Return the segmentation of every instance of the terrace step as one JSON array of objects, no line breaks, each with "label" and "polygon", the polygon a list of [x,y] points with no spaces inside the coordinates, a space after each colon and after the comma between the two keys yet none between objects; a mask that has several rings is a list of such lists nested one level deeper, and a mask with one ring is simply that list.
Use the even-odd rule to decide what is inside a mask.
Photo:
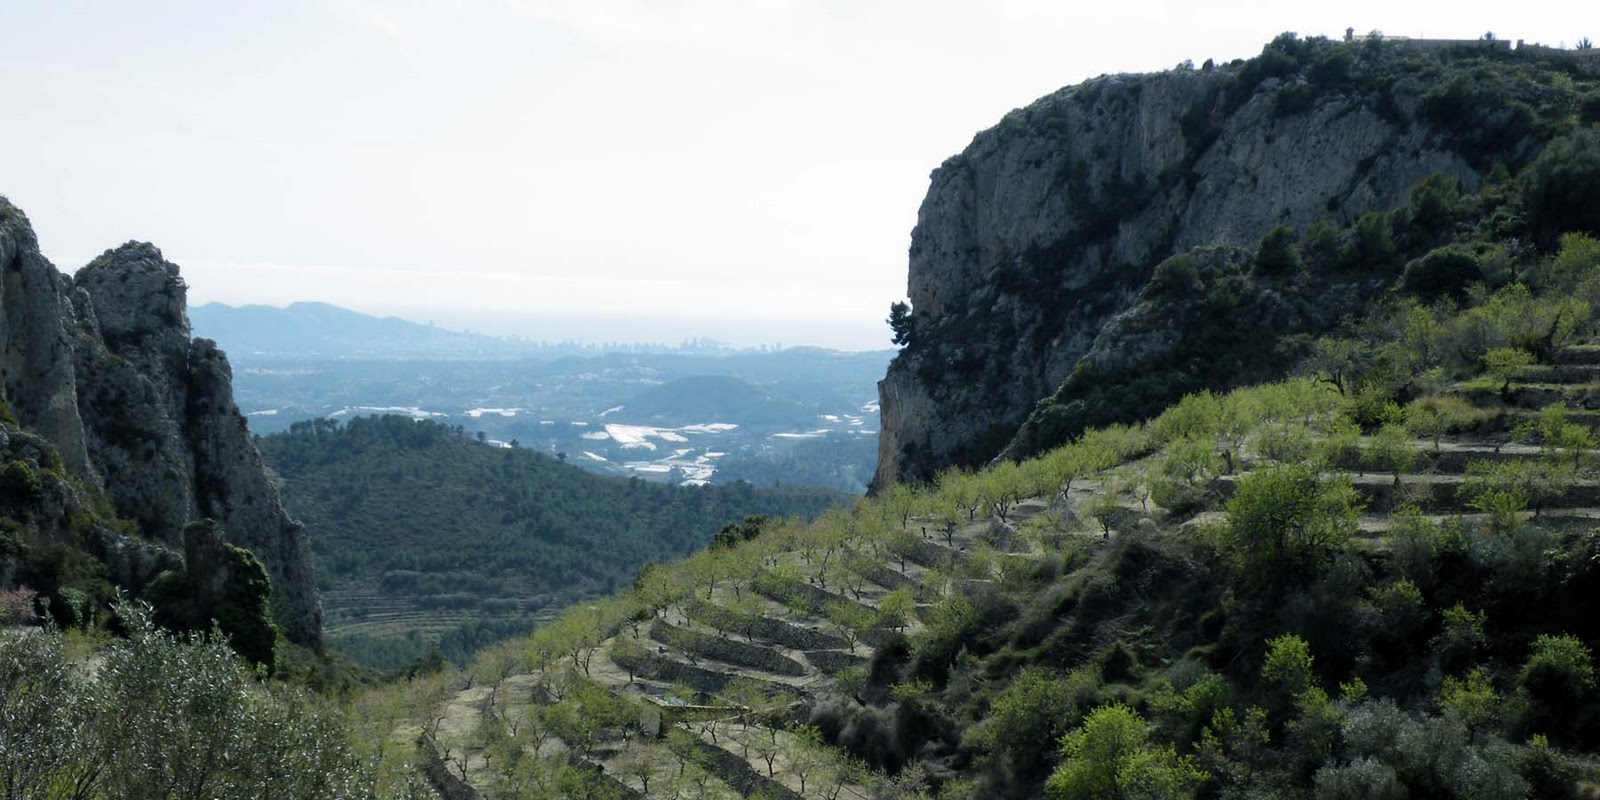
[{"label": "terrace step", "polygon": [[833,649],[842,649],[848,646],[842,638],[814,629],[769,616],[751,621],[740,621],[728,610],[719,606],[703,603],[696,603],[688,608],[688,617],[715,627],[720,624],[727,629],[747,634],[750,638],[762,640],[794,650]]},{"label": "terrace step", "polygon": [[657,618],[651,626],[650,637],[660,643],[708,659],[780,675],[799,677],[808,674],[805,666],[771,648],[745,643],[703,632],[677,627]]},{"label": "terrace step", "polygon": [[1569,345],[1556,351],[1552,359],[1556,364],[1569,365],[1600,365],[1600,344]]},{"label": "terrace step", "polygon": [[[1367,512],[1389,512],[1405,506],[1414,506],[1426,512],[1441,513],[1463,512],[1472,509],[1459,491],[1465,482],[1461,475],[1433,475],[1403,474],[1400,486],[1396,487],[1391,476],[1370,474],[1363,476],[1349,476],[1353,486],[1360,495]],[[1600,481],[1582,480],[1568,485],[1560,495],[1544,501],[1540,507],[1545,512],[1561,509],[1600,506]],[[1224,476],[1214,483],[1224,497],[1232,495],[1239,476]]]},{"label": "terrace step", "polygon": [[1600,381],[1600,363],[1586,363],[1582,364],[1551,364],[1531,366],[1518,375],[1518,381],[1527,383],[1570,384],[1592,383]]}]

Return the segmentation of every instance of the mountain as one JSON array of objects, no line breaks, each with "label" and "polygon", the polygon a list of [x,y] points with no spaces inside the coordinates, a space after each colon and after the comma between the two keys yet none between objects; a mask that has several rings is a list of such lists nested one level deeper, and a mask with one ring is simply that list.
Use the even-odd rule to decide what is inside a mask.
[{"label": "mountain", "polygon": [[393,317],[378,317],[319,302],[294,302],[283,308],[261,305],[231,306],[219,303],[202,304],[189,311],[193,328],[228,346],[239,357],[264,358],[292,356],[310,359],[499,359],[525,356],[536,349],[531,345],[483,335],[446,330]]},{"label": "mountain", "polygon": [[465,661],[479,647],[525,631],[559,607],[619,590],[646,564],[679,558],[703,547],[723,525],[754,515],[807,518],[854,499],[846,493],[808,487],[756,488],[745,482],[719,486],[680,486],[595,475],[542,453],[484,443],[460,428],[398,415],[300,423],[288,432],[257,439],[263,458],[280,479],[285,506],[308,525],[322,583],[329,643],[361,661],[382,668],[403,667],[436,642],[454,661]]},{"label": "mountain", "polygon": [[1436,43],[1372,39],[1338,42],[1284,35],[1255,59],[1147,75],[1109,75],[1061,90],[1009,115],[935,170],[912,236],[908,275],[911,339],[879,385],[883,424],[876,484],[929,479],[944,467],[982,465],[1002,452],[1015,457],[1064,440],[1089,425],[1145,418],[1188,390],[1229,387],[1279,374],[1297,355],[1277,345],[1323,330],[1360,309],[1386,285],[1368,275],[1311,271],[1311,287],[1288,279],[1264,286],[1230,285],[1209,300],[1210,313],[1253,328],[1246,356],[1199,346],[1192,327],[1178,325],[1156,277],[1158,265],[1183,254],[1208,264],[1250,262],[1264,236],[1281,226],[1301,235],[1322,221],[1347,230],[1372,213],[1363,235],[1400,237],[1402,251],[1382,258],[1417,257],[1426,237],[1404,241],[1388,211],[1453,191],[1472,193],[1515,175],[1552,142],[1599,118],[1592,51],[1511,50],[1506,42]]},{"label": "mountain", "polygon": [[[50,599],[55,609],[102,605],[114,586],[138,592],[187,567],[189,581],[202,582],[198,558],[228,543],[246,549],[271,578],[274,616],[290,640],[315,647],[321,640],[321,611],[305,529],[286,515],[233,400],[228,358],[209,340],[191,338],[179,269],[150,244],[131,242],[101,254],[71,277],[58,272],[42,254],[25,214],[0,197],[0,369],[4,375],[5,435],[0,437],[11,480],[5,506],[7,521],[0,557],[0,587],[21,580]],[[203,519],[221,527],[222,543],[190,528]],[[226,584],[227,573],[204,572]]]}]

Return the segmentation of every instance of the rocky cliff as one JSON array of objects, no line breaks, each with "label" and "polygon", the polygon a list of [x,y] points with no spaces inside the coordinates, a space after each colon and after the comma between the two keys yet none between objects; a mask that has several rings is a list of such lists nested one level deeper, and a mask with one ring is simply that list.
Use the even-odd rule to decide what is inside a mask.
[{"label": "rocky cliff", "polygon": [[[215,520],[230,543],[255,552],[271,576],[275,617],[291,640],[315,646],[321,639],[321,613],[306,531],[286,515],[232,397],[231,370],[224,354],[210,340],[192,339],[185,311],[186,288],[176,267],[150,244],[130,243],[106,252],[70,277],[59,272],[41,254],[32,229],[22,212],[0,197],[0,372],[3,376],[3,398],[21,429],[57,453],[65,474],[84,494],[107,497],[117,515],[137,523],[138,537],[119,537],[105,530],[87,538],[81,525],[75,533],[88,551],[146,549],[159,553],[140,562],[156,565],[181,562],[184,525],[203,519]],[[104,558],[113,582],[137,581],[124,558]],[[58,544],[69,544],[64,528],[55,535]],[[35,466],[47,470],[53,457],[47,456]]]},{"label": "rocky cliff", "polygon": [[[1198,248],[1241,248],[1252,254],[1262,236],[1279,225],[1298,230],[1325,219],[1347,227],[1367,212],[1405,205],[1418,181],[1439,173],[1468,193],[1482,185],[1492,163],[1517,165],[1539,150],[1539,110],[1518,98],[1460,83],[1468,67],[1492,71],[1485,88],[1513,82],[1526,61],[1500,51],[1414,51],[1392,43],[1307,41],[1285,35],[1251,61],[1155,74],[1106,76],[1067,88],[1011,113],[934,171],[912,235],[908,280],[912,338],[880,384],[883,427],[876,483],[928,479],[944,467],[981,465],[1006,449],[1038,403],[1086,368],[1128,370],[1175,345],[1157,326],[1141,323],[1142,341],[1125,339],[1157,264]],[[1303,321],[1312,328],[1332,322],[1324,317]],[[1287,331],[1262,330],[1269,339]]]}]

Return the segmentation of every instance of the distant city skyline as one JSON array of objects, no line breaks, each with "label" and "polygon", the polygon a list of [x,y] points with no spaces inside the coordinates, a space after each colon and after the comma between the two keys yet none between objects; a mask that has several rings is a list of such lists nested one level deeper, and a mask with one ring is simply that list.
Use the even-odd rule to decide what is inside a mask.
[{"label": "distant city skyline", "polygon": [[1360,0],[1337,4],[1236,0],[1085,5],[1036,0],[965,3],[910,0],[411,0],[303,0],[247,6],[190,0],[144,3],[0,1],[10,36],[1,51],[0,191],[30,214],[47,256],[66,272],[129,238],[153,242],[184,270],[192,302],[281,305],[306,300],[493,333],[542,338],[552,320],[595,329],[574,339],[669,341],[703,335],[744,345],[775,342],[863,349],[887,347],[886,308],[905,295],[907,246],[930,171],[1013,108],[1094,75],[1248,57],[1283,30],[1341,39],[1347,28],[1415,37],[1523,39],[1555,45],[1600,33],[1576,28],[1570,3],[1454,2],[1448,10]]}]

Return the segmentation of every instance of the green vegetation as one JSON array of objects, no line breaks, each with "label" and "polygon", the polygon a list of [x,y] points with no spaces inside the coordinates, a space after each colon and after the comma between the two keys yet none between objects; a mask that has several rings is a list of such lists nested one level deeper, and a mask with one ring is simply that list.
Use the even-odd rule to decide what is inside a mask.
[{"label": "green vegetation", "polygon": [[[1225,116],[1246,103],[1269,78],[1280,81],[1275,107],[1280,114],[1305,113],[1333,94],[1359,103],[1391,121],[1428,123],[1440,132],[1441,143],[1483,171],[1482,185],[1467,188],[1451,176],[1433,175],[1417,183],[1404,207],[1372,210],[1352,220],[1327,219],[1298,229],[1282,225],[1266,233],[1253,249],[1210,248],[1164,255],[1158,264],[1140,265],[1150,277],[1134,314],[1121,320],[1122,334],[1171,342],[1118,365],[1080,368],[1034,410],[1017,435],[1011,452],[1030,456],[1067,442],[1091,427],[1149,419],[1183,396],[1202,389],[1223,390],[1281,378],[1314,352],[1316,341],[1391,299],[1397,287],[1413,298],[1464,302],[1470,286],[1495,289],[1526,280],[1527,242],[1552,250],[1562,233],[1600,234],[1600,120],[1579,113],[1580,108],[1600,107],[1600,80],[1593,69],[1579,69],[1570,62],[1481,48],[1429,52],[1375,41],[1337,42],[1285,34],[1266,46],[1259,58],[1237,63],[1184,119],[1191,147],[1203,147]],[[1416,121],[1405,119],[1405,107],[1422,98]],[[1577,292],[1577,298],[1593,303],[1593,289]]]},{"label": "green vegetation", "polygon": [[230,649],[212,637],[178,637],[155,628],[147,607],[124,602],[116,611],[127,636],[106,640],[92,651],[96,664],[91,677],[82,670],[68,648],[81,646],[58,630],[0,631],[0,795],[21,798],[207,798],[211,797],[338,798],[428,798],[426,787],[395,753],[366,753],[352,746],[350,722],[339,709],[301,689],[264,683]]},{"label": "green vegetation", "polygon": [[[1574,147],[1539,156],[1517,144],[1584,133],[1550,104],[1600,95],[1583,78],[1510,56],[1448,52],[1438,57],[1393,56],[1407,68],[1472,70],[1472,80],[1439,80],[1420,96],[1423,115],[1461,125],[1459,147],[1502,166],[1474,194],[1441,177],[1419,183],[1410,207],[1273,235],[1252,252],[1187,254],[1165,262],[1145,300],[1190,337],[1170,365],[1120,376],[1078,375],[1041,413],[1034,457],[886,491],[802,521],[750,487],[680,491],[625,481],[593,483],[534,453],[491,450],[448,428],[391,418],[322,425],[262,442],[298,512],[334,535],[318,543],[337,609],[341,580],[427,597],[439,609],[482,613],[492,600],[577,601],[520,640],[484,651],[458,671],[435,649],[391,684],[357,696],[343,719],[307,698],[255,680],[236,656],[212,643],[178,641],[131,617],[130,638],[108,644],[95,681],[60,666],[73,638],[46,631],[0,638],[3,736],[0,767],[66,784],[97,763],[110,796],[160,796],[147,765],[175,759],[206,770],[202,794],[225,794],[270,777],[274,796],[339,796],[343,785],[307,787],[303,775],[402,792],[413,741],[435,785],[469,783],[492,797],[1121,798],[1584,798],[1600,783],[1600,694],[1593,661],[1600,639],[1597,432],[1600,419],[1600,245],[1585,217],[1588,156]],[[1278,79],[1277,112],[1296,115],[1330,91],[1369,90],[1382,113],[1398,113],[1393,94],[1359,63],[1385,56],[1382,40],[1336,45],[1284,37],[1235,71],[1223,107]],[[1280,303],[1324,315],[1273,343],[1229,330]],[[0,475],[13,505],[53,490],[49,472],[23,460]],[[109,754],[95,743],[130,741],[109,708],[154,715],[160,739]],[[276,748],[274,775],[261,778],[252,747]],[[212,760],[192,756],[200,740],[216,744]],[[1299,377],[1243,385],[1293,368]],[[310,732],[285,745],[282,729]]]},{"label": "green vegetation", "polygon": [[[1390,273],[1390,295],[1327,337],[1306,342],[1302,377],[1221,393],[1196,391],[1144,424],[1100,427],[1034,458],[974,472],[952,470],[924,489],[898,487],[807,524],[753,520],[723,529],[716,547],[646,571],[618,597],[570,611],[532,637],[523,670],[554,699],[590,684],[648,717],[662,697],[698,710],[660,713],[668,744],[657,744],[630,724],[574,738],[591,760],[635,790],[665,786],[686,753],[699,752],[707,796],[777,788],[745,783],[746,770],[805,797],[818,797],[817,768],[864,797],[999,797],[1576,798],[1600,777],[1594,581],[1600,578],[1594,416],[1581,402],[1600,371],[1600,322],[1582,287],[1600,278],[1594,239],[1569,233],[1552,253],[1525,252],[1511,262],[1520,281],[1439,293]],[[475,785],[495,786],[498,761],[530,765],[530,750],[502,751],[480,766],[473,744],[446,737]],[[486,724],[527,729],[518,714],[547,713],[539,702]],[[788,703],[786,715],[757,711]]]},{"label": "green vegetation", "polygon": [[528,631],[546,610],[623,588],[643,565],[685,556],[704,546],[724,523],[754,515],[811,517],[848,497],[841,493],[798,486],[759,488],[743,484],[674,488],[637,479],[605,479],[527,449],[501,449],[481,444],[458,429],[402,417],[374,417],[301,426],[295,432],[256,439],[265,461],[281,477],[285,507],[311,530],[331,644],[360,661],[384,669],[409,664],[436,643],[453,662],[464,663],[479,647]]}]

